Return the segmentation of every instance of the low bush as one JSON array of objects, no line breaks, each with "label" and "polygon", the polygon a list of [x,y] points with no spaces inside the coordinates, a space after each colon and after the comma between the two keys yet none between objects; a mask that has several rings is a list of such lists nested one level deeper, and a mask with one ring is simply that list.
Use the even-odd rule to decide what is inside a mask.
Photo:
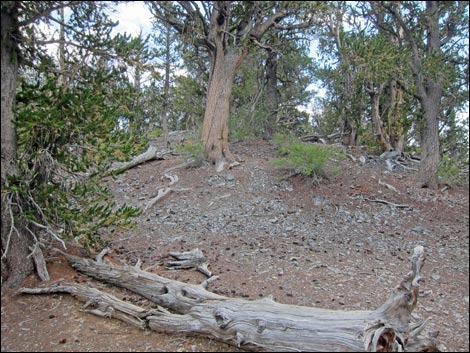
[{"label": "low bush", "polygon": [[306,176],[325,177],[325,166],[328,161],[332,159],[339,160],[343,158],[343,153],[331,146],[306,143],[302,142],[297,138],[290,136],[275,134],[274,144],[278,147],[278,153],[283,156],[272,161],[273,165],[281,169],[289,170],[296,174],[301,174]]}]

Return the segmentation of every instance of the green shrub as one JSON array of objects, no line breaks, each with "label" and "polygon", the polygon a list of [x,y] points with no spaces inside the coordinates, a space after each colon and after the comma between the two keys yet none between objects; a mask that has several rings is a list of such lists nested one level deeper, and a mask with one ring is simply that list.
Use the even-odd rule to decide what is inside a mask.
[{"label": "green shrub", "polygon": [[342,153],[330,146],[326,146],[322,145],[305,143],[294,137],[275,134],[274,144],[278,147],[278,153],[282,155],[283,157],[273,160],[272,164],[279,168],[289,170],[297,174],[301,174],[307,176],[325,177],[325,171],[324,169],[327,162],[334,157],[341,160],[343,157]]},{"label": "green shrub", "polygon": [[124,130],[119,128],[119,102],[110,94],[106,96],[103,85],[107,86],[110,77],[97,70],[95,79],[83,85],[73,85],[65,91],[53,76],[47,77],[40,83],[20,81],[19,91],[17,95],[16,118],[18,140],[19,176],[9,180],[4,192],[7,199],[23,211],[15,222],[26,224],[26,229],[34,233],[38,227],[63,240],[81,240],[86,247],[100,246],[104,232],[110,233],[118,229],[127,229],[134,224],[131,219],[142,213],[140,209],[124,205],[120,206],[113,202],[111,194],[102,184],[102,179],[113,160],[128,160],[132,154],[138,154],[145,146],[145,139],[141,139]]},{"label": "green shrub", "polygon": [[150,139],[154,139],[159,137],[163,134],[163,130],[161,128],[157,127],[155,127],[147,133],[147,137]]}]

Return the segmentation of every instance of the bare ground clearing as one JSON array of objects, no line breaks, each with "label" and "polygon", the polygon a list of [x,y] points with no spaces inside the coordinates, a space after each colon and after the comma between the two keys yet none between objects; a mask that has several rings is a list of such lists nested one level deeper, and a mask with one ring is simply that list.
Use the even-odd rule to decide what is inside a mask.
[{"label": "bare ground clearing", "polygon": [[[426,281],[423,288],[427,295],[419,300],[415,315],[424,318],[431,317],[427,330],[438,333],[443,350],[467,352],[469,348],[469,187],[455,187],[437,191],[415,188],[415,174],[409,171],[391,172],[371,158],[363,165],[348,158],[340,162],[340,174],[328,173],[329,178],[317,185],[309,178],[298,176],[286,179],[268,163],[274,156],[274,147],[261,139],[232,143],[232,150],[245,160],[240,166],[217,174],[212,167],[173,170],[179,179],[175,187],[190,190],[170,193],[137,219],[137,226],[129,232],[116,234],[109,238],[114,258],[132,265],[141,259],[143,268],[153,266],[151,271],[169,278],[198,283],[205,279],[200,272],[169,270],[164,267],[171,251],[187,251],[199,247],[210,261],[209,269],[221,277],[208,288],[223,295],[256,298],[272,295],[275,300],[284,303],[344,310],[360,309],[373,310],[384,302],[393,288],[409,270],[409,257],[415,245],[423,245],[428,255],[423,271]],[[237,349],[208,339],[143,332],[118,321],[100,318],[80,310],[81,304],[67,295],[31,296],[2,293],[1,326],[1,351],[237,351]],[[105,181],[118,201],[145,208],[150,199],[168,182],[160,178],[166,170],[183,162],[179,156],[171,156],[165,160],[153,161],[129,170],[115,178],[108,177]],[[72,270],[63,258],[54,255],[49,264],[52,280],[85,281],[104,287]],[[136,301],[135,296],[117,288],[106,288],[118,297]],[[41,283],[32,275],[23,286],[33,287]],[[357,157],[363,152],[359,149],[350,152]],[[393,186],[396,190],[386,187],[384,183]],[[390,204],[410,206],[402,208]],[[384,200],[391,204],[373,201]]]}]

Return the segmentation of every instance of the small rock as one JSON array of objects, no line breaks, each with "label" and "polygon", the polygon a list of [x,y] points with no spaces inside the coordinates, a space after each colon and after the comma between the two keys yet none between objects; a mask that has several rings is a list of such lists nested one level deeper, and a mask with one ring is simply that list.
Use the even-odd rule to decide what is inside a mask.
[{"label": "small rock", "polygon": [[413,231],[417,233],[423,234],[424,233],[428,230],[427,229],[421,226],[415,226],[415,227],[411,229]]}]

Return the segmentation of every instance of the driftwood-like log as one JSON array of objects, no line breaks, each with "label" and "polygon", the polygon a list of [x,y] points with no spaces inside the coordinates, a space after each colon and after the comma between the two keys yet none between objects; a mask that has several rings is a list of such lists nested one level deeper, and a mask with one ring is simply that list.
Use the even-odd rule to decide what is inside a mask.
[{"label": "driftwood-like log", "polygon": [[41,294],[64,293],[69,293],[77,299],[85,303],[81,310],[89,312],[101,317],[116,318],[141,329],[146,329],[148,325],[145,319],[155,311],[153,310],[147,310],[126,301],[123,301],[112,295],[85,285],[68,283],[63,285],[53,285],[47,288],[24,288],[20,291],[25,294]]},{"label": "driftwood-like log", "polygon": [[146,272],[134,267],[113,265],[65,254],[72,266],[80,272],[92,277],[130,290],[159,305],[157,309],[149,311],[128,304],[106,294],[98,295],[97,291],[77,285],[67,285],[43,289],[22,289],[23,293],[44,293],[62,291],[73,294],[85,301],[88,306],[95,304],[97,314],[103,316],[113,316],[138,325],[162,332],[205,335],[245,349],[271,351],[384,351],[429,350],[435,347],[432,341],[419,339],[418,335],[425,323],[411,325],[411,313],[417,303],[419,283],[422,279],[420,272],[424,262],[424,250],[422,246],[417,246],[411,259],[411,270],[382,306],[373,311],[341,311],[282,304],[267,298],[252,300],[225,297],[208,291],[203,286],[179,282]]},{"label": "driftwood-like log", "polygon": [[157,147],[153,146],[149,146],[147,150],[143,153],[135,157],[131,161],[125,162],[115,162],[107,172],[107,175],[115,174],[119,174],[138,165],[142,164],[149,161],[154,160],[163,159],[163,156],[169,151],[159,152]]},{"label": "driftwood-like log", "polygon": [[329,143],[330,143],[330,140],[335,139],[341,137],[341,133],[331,133],[333,134],[325,135],[307,135],[300,137],[300,140],[304,142],[319,142],[324,144]]},{"label": "driftwood-like log", "polygon": [[208,277],[212,277],[212,272],[208,269],[208,265],[207,260],[202,251],[197,248],[187,252],[170,252],[170,255],[178,261],[168,261],[167,264],[168,268],[179,269],[195,269],[199,271]]},{"label": "driftwood-like log", "polygon": [[48,281],[50,280],[50,276],[47,269],[46,262],[43,255],[42,251],[40,247],[40,243],[36,242],[33,246],[28,248],[32,251],[30,256],[32,256],[36,269],[36,271],[39,277],[42,281]]}]

